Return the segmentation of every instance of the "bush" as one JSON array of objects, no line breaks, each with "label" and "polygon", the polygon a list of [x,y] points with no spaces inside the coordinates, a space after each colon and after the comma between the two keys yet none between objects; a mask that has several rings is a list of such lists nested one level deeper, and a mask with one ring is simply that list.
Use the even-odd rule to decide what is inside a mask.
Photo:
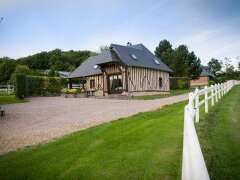
[{"label": "bush", "polygon": [[76,94],[80,93],[80,90],[78,89],[74,89],[64,88],[63,90],[62,88],[62,93],[67,94]]},{"label": "bush", "polygon": [[50,77],[49,76],[48,81],[47,92],[50,94],[60,94],[61,92],[62,87],[62,83],[60,78]]},{"label": "bush", "polygon": [[[21,83],[21,81],[17,80],[16,83],[16,87],[19,86],[21,86],[24,90],[24,97],[31,96],[39,96],[54,95],[58,95],[61,93],[61,89],[66,85],[66,81],[64,78],[64,80],[60,78],[54,77],[35,76],[25,76],[24,74],[24,83]],[[22,84],[22,86],[20,85]]]},{"label": "bush", "polygon": [[25,90],[26,92],[26,96],[31,96],[44,95],[44,77],[34,76],[26,76],[26,86]]},{"label": "bush", "polygon": [[23,74],[17,74],[16,76],[15,91],[16,97],[20,99],[24,99],[24,98],[26,95],[25,91],[26,81],[26,76]]},{"label": "bush", "polygon": [[186,77],[170,77],[170,88],[171,90],[178,89],[189,89],[190,85],[190,79]]}]

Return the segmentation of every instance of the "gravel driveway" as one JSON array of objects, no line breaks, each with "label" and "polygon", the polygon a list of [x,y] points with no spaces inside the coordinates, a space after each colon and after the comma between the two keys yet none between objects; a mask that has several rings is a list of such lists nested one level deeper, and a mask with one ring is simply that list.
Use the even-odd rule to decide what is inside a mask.
[{"label": "gravel driveway", "polygon": [[6,115],[4,118],[0,118],[0,155],[23,147],[48,141],[51,139],[63,136],[72,132],[122,117],[129,116],[141,112],[153,110],[161,107],[167,104],[170,104],[188,99],[186,94],[177,96],[154,100],[123,100],[105,99],[83,98],[44,97],[30,98],[28,103],[5,105]]}]

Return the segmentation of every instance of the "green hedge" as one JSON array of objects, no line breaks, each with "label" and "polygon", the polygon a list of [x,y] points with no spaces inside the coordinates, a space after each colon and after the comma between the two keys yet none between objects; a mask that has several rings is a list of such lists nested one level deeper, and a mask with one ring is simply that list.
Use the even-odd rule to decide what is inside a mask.
[{"label": "green hedge", "polygon": [[190,87],[190,79],[185,77],[170,77],[170,88],[171,90],[178,89],[189,89]]},{"label": "green hedge", "polygon": [[24,99],[24,98],[26,95],[25,91],[26,81],[26,76],[23,74],[17,74],[16,77],[16,81],[17,83],[15,85],[15,91],[16,97],[20,99]]},{"label": "green hedge", "polygon": [[[65,87],[67,82],[66,79],[63,79],[58,77],[54,77],[36,76],[20,75],[21,78],[20,79],[18,74],[17,76],[16,81],[16,87],[21,87],[21,93],[18,92],[18,89],[16,89],[16,95],[19,94],[23,94],[23,97],[32,96],[43,96],[58,95],[61,93],[61,89]],[[24,84],[23,82],[24,80]]]}]

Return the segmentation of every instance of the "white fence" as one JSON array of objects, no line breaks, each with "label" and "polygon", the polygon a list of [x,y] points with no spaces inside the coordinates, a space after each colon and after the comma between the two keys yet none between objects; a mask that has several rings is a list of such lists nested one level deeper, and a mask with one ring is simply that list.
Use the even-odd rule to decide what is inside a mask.
[{"label": "white fence", "polygon": [[[225,94],[235,85],[240,84],[240,81],[231,80],[225,83],[220,84],[216,84],[209,87],[206,86],[205,88],[200,90],[198,89],[191,93],[189,93],[189,103],[185,106],[184,113],[184,127],[183,148],[182,171],[182,180],[208,180],[210,179],[204,159],[200,146],[194,123],[194,119],[197,124],[199,121],[199,110],[200,106],[205,105],[205,113],[208,113],[208,105],[210,100],[212,106],[221,99],[221,97]],[[202,94],[205,97],[201,100],[199,99]]]},{"label": "white fence", "polygon": [[0,95],[3,94],[8,94],[9,95],[13,93],[14,91],[14,86],[12,85],[0,85]]}]

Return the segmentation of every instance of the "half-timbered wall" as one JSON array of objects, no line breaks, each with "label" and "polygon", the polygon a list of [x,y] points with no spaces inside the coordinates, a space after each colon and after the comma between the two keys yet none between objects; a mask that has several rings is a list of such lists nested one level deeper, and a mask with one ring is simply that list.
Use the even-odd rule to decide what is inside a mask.
[{"label": "half-timbered wall", "polygon": [[[104,70],[103,75],[95,75],[86,77],[87,82],[85,85],[86,90],[89,91],[99,91],[107,93],[108,91],[107,76],[113,74],[122,74],[123,91],[124,91],[133,92],[155,91],[169,91],[169,73],[147,68],[132,67],[128,67],[126,68],[120,65],[114,64],[110,64],[106,66],[104,66]],[[90,89],[90,80],[95,80],[95,88]],[[162,79],[162,87],[160,87],[159,80],[160,76]]]},{"label": "half-timbered wall", "polygon": [[[144,91],[169,91],[169,73],[147,68],[132,67],[128,67],[128,90],[129,92]],[[159,78],[161,77],[162,79],[162,86],[160,86]]]},{"label": "half-timbered wall", "polygon": [[[88,91],[92,91],[103,90],[103,76],[101,75],[92,75],[94,76],[90,76],[86,77],[86,81],[87,81],[85,85],[86,90]],[[95,82],[95,86],[94,88],[90,88],[90,80],[94,80]]]}]

